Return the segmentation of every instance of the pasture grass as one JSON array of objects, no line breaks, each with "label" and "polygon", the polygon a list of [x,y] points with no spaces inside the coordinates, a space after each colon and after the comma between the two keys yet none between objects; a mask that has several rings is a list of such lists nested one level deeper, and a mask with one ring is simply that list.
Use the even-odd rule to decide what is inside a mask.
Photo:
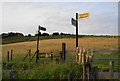
[{"label": "pasture grass", "polygon": [[[50,58],[41,59],[40,62],[41,63],[36,64],[35,61],[35,57],[31,63],[28,62],[28,60],[29,58],[24,61],[22,61],[22,60],[27,53],[30,48],[32,52],[31,51],[32,56],[36,50],[36,41],[32,41],[30,42],[26,42],[9,44],[1,45],[2,47],[2,52],[3,70],[8,69],[13,69],[17,71],[18,78],[21,79],[49,79],[47,78],[54,79],[58,78],[60,79],[64,79],[68,78],[68,75],[72,73],[73,78],[81,78],[82,76],[81,72],[82,74],[81,66],[75,63],[75,58],[76,52],[71,52],[67,51],[67,59],[65,63],[61,62],[58,64],[57,65],[55,61],[51,61]],[[102,38],[79,38],[79,44],[80,48],[84,48],[87,50],[92,50],[90,49],[99,50],[118,50],[118,38],[106,38],[100,37]],[[62,47],[61,45],[63,42],[66,43],[66,50],[75,50],[75,38],[65,38],[61,39],[54,39],[44,40],[40,40],[40,49],[39,47],[40,52],[49,52],[50,54],[51,50],[55,56],[56,55],[57,56],[62,49],[60,48]],[[98,66],[100,71],[108,71],[109,61],[111,60],[102,59],[105,58],[118,58],[118,53],[116,52],[97,52],[94,54],[93,65],[94,66]],[[13,61],[7,62],[7,51],[9,51],[12,49],[13,51]],[[4,75],[3,78],[10,78],[8,73],[8,75]],[[115,67],[114,71],[119,71],[119,68],[117,67]],[[116,64],[117,62],[118,64],[118,60],[114,60]],[[102,68],[104,67],[101,65],[106,65],[106,68]],[[27,69],[28,72],[23,72]],[[101,59],[96,59],[98,58],[103,58]],[[57,73],[59,75],[54,75]]]},{"label": "pasture grass", "polygon": [[[65,62],[63,61],[59,61],[59,62],[58,64],[55,60],[55,57],[54,60],[50,60],[50,58],[42,58],[41,60],[41,57],[39,63],[36,64],[35,61],[35,57],[32,62],[28,62],[28,59],[25,60],[27,61],[22,62],[24,61],[20,61],[21,59],[19,58],[18,57],[20,56],[16,56],[16,57],[19,61],[17,61],[16,61],[17,59],[15,59],[12,61],[8,62],[5,60],[3,60],[3,70],[16,70],[17,79],[69,79],[67,78],[71,77],[75,79],[81,79],[82,77],[82,69],[81,65],[76,64],[75,61],[74,62],[71,58],[74,56],[76,55],[67,55],[67,58]],[[3,75],[3,79],[8,79],[10,78],[9,74],[7,75]],[[71,61],[69,60],[68,62],[68,59],[71,59]],[[21,57],[23,57],[22,55]],[[26,71],[28,72],[25,72]]]},{"label": "pasture grass", "polygon": [[103,52],[99,52],[95,53],[93,61],[93,65],[96,66],[98,66],[100,71],[109,71],[109,63],[110,61],[114,61],[114,71],[116,72],[120,71],[119,65],[120,67],[119,62],[119,52],[117,51],[111,51],[113,52],[109,51],[111,52],[105,52],[110,54],[106,54]]}]

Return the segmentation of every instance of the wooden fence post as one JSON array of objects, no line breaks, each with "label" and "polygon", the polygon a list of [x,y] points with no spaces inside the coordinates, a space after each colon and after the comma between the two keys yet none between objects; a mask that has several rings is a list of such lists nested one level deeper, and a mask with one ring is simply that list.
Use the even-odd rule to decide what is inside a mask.
[{"label": "wooden fence post", "polygon": [[9,50],[7,53],[7,60],[9,63]]},{"label": "wooden fence post", "polygon": [[85,81],[86,77],[86,56],[85,49],[83,49],[83,78]]},{"label": "wooden fence post", "polygon": [[88,61],[86,64],[86,71],[87,79],[90,79],[90,63]]},{"label": "wooden fence post", "polygon": [[82,54],[82,63],[80,64],[84,64],[86,60],[86,58],[85,49],[83,47]]},{"label": "wooden fence post", "polygon": [[96,65],[94,68],[95,74],[94,79],[98,79],[98,67]]},{"label": "wooden fence post", "polygon": [[66,59],[66,44],[64,43],[62,43],[62,51],[64,58],[64,62]]},{"label": "wooden fence post", "polygon": [[90,77],[90,68],[89,55],[89,51],[87,49],[86,54],[86,78],[89,79]]},{"label": "wooden fence post", "polygon": [[60,59],[62,59],[63,58],[62,51],[60,51]]},{"label": "wooden fence post", "polygon": [[11,52],[11,60],[12,62],[13,51],[12,49]]},{"label": "wooden fence post", "polygon": [[89,51],[87,49],[86,58],[86,62],[89,62]]},{"label": "wooden fence post", "polygon": [[[90,67],[90,72],[89,79],[94,79],[96,80],[95,81],[97,80],[95,79],[100,79],[98,77],[98,67],[96,66],[92,67]],[[94,81],[95,80],[93,80],[93,81]]]},{"label": "wooden fence post", "polygon": [[80,65],[82,62],[82,49],[80,49],[80,53],[78,54],[80,54],[79,59]]},{"label": "wooden fence post", "polygon": [[31,51],[30,49],[28,53],[29,55],[29,61],[31,57]]},{"label": "wooden fence post", "polygon": [[113,79],[114,75],[114,63],[115,62],[111,61],[109,63],[109,73],[110,79]]},{"label": "wooden fence post", "polygon": [[91,53],[91,63],[93,61],[94,51],[92,48]]}]

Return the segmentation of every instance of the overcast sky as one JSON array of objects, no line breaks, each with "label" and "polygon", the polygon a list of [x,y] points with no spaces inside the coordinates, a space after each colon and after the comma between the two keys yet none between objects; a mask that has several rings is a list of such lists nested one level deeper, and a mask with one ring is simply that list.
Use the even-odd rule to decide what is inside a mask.
[{"label": "overcast sky", "polygon": [[9,32],[20,32],[24,34],[30,34],[34,35],[36,33],[38,25],[40,25],[46,28],[48,33],[59,32],[61,32],[75,34],[75,28],[71,23],[71,19],[72,17],[75,18],[76,11],[78,13],[90,12],[90,17],[88,18],[79,20],[79,34],[86,34],[111,35],[117,35],[118,33],[118,3],[116,2],[13,2],[4,2],[6,3],[2,3],[2,32],[0,32],[0,33]]}]

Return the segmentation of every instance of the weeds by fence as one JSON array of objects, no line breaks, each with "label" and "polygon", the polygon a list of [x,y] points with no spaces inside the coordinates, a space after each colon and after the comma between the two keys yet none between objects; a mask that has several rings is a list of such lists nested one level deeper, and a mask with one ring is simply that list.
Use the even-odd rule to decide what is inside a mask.
[{"label": "weeds by fence", "polygon": [[[17,62],[15,57],[13,58],[12,56],[16,54],[13,54],[13,50],[12,49],[10,53],[8,50],[7,58],[8,64],[7,62],[3,62],[3,68],[6,69],[11,70],[13,69],[17,71],[19,78],[24,77],[24,78],[28,77],[32,76],[36,78],[43,78],[41,79],[48,78],[70,78],[72,75],[73,77],[71,78],[83,79],[98,79],[99,77],[99,72],[102,68],[104,69],[101,71],[105,71],[109,72],[109,75],[110,79],[114,78],[114,71],[118,71],[119,69],[118,66],[115,65],[119,63],[118,62],[117,55],[114,55],[118,52],[116,51],[108,51],[111,52],[107,54],[105,58],[103,58],[103,53],[101,53],[100,49],[99,51],[91,50],[80,49],[78,48],[75,50],[66,50],[66,45],[64,42],[61,47],[62,50],[59,51],[59,54],[54,54],[54,52],[46,53],[40,53],[40,59],[39,63],[37,65],[35,62],[35,58],[33,58],[33,60],[30,64],[29,61],[31,58],[31,50],[29,50],[27,54],[27,51],[26,54],[23,58],[23,55],[21,60],[24,62]],[[28,74],[24,74],[21,72],[24,71],[26,71],[24,70],[28,70]],[[33,72],[33,75],[30,75],[28,76],[29,72],[32,72],[34,70],[36,73]],[[39,73],[43,75],[41,76],[36,76],[39,71],[40,71],[42,72]],[[107,69],[104,68],[103,67],[103,65],[106,65],[107,67]],[[75,54],[69,54],[69,52],[73,52]],[[60,75],[54,75],[54,73],[58,73]],[[28,56],[28,61],[26,61],[26,60]],[[102,49],[102,52],[105,52],[105,50],[103,51]],[[95,58],[96,56],[100,58]],[[115,58],[110,58],[114,56]],[[18,69],[16,68],[21,68],[20,70]],[[54,67],[58,67],[59,68],[54,68]],[[43,57],[45,58],[41,58],[41,57],[45,56]],[[63,71],[62,73],[59,71]],[[20,75],[22,74],[24,75],[25,76]],[[41,71],[42,70],[44,70],[45,71]],[[76,75],[73,74],[75,73]],[[51,76],[53,75],[54,77]],[[11,62],[10,60],[11,58]],[[109,63],[110,61],[110,65]],[[116,69],[117,67],[118,69]],[[43,69],[47,69],[45,70]],[[50,73],[51,72],[53,73]],[[63,75],[65,76],[62,76]]]}]

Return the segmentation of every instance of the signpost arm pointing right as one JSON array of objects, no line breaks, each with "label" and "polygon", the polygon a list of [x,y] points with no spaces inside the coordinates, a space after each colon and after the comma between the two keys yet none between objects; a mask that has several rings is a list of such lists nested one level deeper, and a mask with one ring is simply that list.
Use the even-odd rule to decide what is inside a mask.
[{"label": "signpost arm pointing right", "polygon": [[76,49],[78,46],[78,13],[76,13]]}]

